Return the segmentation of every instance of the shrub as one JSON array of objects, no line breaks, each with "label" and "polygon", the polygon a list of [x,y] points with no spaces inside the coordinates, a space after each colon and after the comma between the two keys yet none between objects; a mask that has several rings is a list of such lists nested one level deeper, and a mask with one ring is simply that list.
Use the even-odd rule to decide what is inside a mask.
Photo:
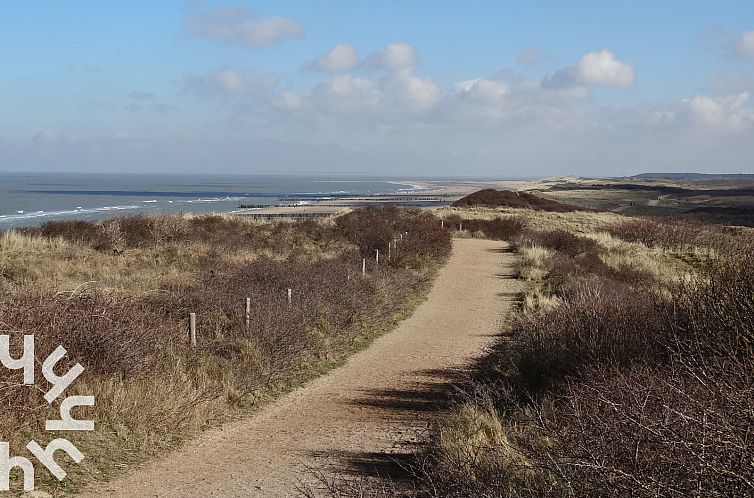
[{"label": "shrub", "polygon": [[389,244],[399,229],[399,213],[397,208],[393,206],[369,206],[369,207],[351,212],[337,219],[336,224],[343,235],[357,246],[364,257],[374,256],[376,250],[386,252]]},{"label": "shrub", "polygon": [[497,218],[492,220],[474,219],[455,219],[455,217],[446,218],[448,227],[454,228],[458,226],[462,223],[463,229],[473,233],[476,232],[482,232],[486,238],[496,240],[510,240],[520,234],[525,228],[527,224],[525,220],[519,217]]},{"label": "shrub", "polygon": [[[435,216],[425,211],[400,209],[394,206],[369,206],[336,218],[336,226],[342,235],[358,247],[363,257],[373,258],[377,249],[385,256],[388,251],[388,244],[395,240],[401,241],[392,258],[392,265],[399,266],[417,267],[423,264],[421,260],[427,258],[444,258],[449,254],[451,243],[450,233],[440,228],[440,224]],[[400,239],[399,234],[405,235]]]},{"label": "shrub", "polygon": [[571,257],[590,252],[595,253],[599,250],[599,244],[592,239],[585,237],[572,234],[564,230],[525,230],[517,240],[517,245],[536,245],[554,250],[565,254]]},{"label": "shrub", "polygon": [[668,356],[665,334],[657,318],[658,311],[653,304],[654,296],[646,294],[636,295],[625,288],[602,286],[598,284],[581,284],[558,308],[517,317],[512,326],[511,333],[512,339],[508,353],[516,371],[515,381],[532,394],[547,390],[568,378],[579,375],[592,366],[603,365],[618,367],[641,361],[647,361]]},{"label": "shrub", "polygon": [[[544,234],[530,238],[552,247],[563,247],[576,257],[560,251],[548,256],[553,270],[545,279],[563,286],[569,278],[578,282],[567,289],[557,307],[516,316],[507,333],[480,363],[472,388],[451,416],[442,418],[434,433],[432,463],[425,478],[432,496],[594,496],[754,496],[754,440],[750,437],[754,424],[754,260],[735,256],[710,260],[690,282],[649,289],[647,275],[630,268],[608,268],[589,261],[595,252],[578,253],[573,248],[578,246],[572,238]],[[458,452],[462,445],[443,446],[440,441],[464,438],[472,448],[476,436],[457,420],[467,413],[483,413],[497,421],[485,421],[483,426],[495,428],[485,440],[484,457],[476,460],[472,451]],[[516,455],[516,459],[496,459],[491,456]]]},{"label": "shrub", "polygon": [[40,234],[44,237],[51,239],[61,237],[70,242],[87,244],[98,250],[111,250],[115,242],[112,236],[101,226],[91,222],[85,221],[77,220],[75,221],[48,221],[41,225],[40,230]]}]

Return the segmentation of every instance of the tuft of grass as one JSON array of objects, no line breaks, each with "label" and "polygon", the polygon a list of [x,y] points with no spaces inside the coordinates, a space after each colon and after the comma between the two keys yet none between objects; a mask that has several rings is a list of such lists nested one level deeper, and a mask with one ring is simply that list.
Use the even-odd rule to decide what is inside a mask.
[{"label": "tuft of grass", "polygon": [[64,239],[60,237],[53,237],[47,238],[37,237],[14,230],[11,230],[0,233],[0,251],[17,253],[22,252],[36,252],[59,251],[66,249],[68,245]]},{"label": "tuft of grass", "polygon": [[440,429],[436,435],[440,458],[434,463],[449,476],[453,476],[453,482],[446,480],[435,481],[435,485],[447,493],[462,482],[482,483],[491,479],[498,481],[505,479],[507,486],[520,486],[532,476],[532,461],[517,446],[516,440],[518,436],[515,426],[504,426],[500,415],[489,398],[471,403],[464,403],[457,409],[443,416]]}]

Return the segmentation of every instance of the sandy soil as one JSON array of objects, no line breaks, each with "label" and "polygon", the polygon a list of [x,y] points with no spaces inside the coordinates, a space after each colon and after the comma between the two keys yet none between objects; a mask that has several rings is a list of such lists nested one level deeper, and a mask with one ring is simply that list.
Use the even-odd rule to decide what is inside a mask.
[{"label": "sandy soil", "polygon": [[400,472],[400,462],[415,450],[447,385],[491,340],[519,289],[519,283],[511,278],[514,257],[503,243],[470,239],[456,239],[450,261],[441,271],[427,300],[392,332],[380,338],[369,348],[353,356],[346,365],[312,382],[264,408],[251,418],[229,424],[198,439],[161,460],[150,463],[129,476],[91,489],[81,496],[150,497],[201,497],[296,496],[300,484],[318,486],[312,469],[328,474],[364,476]]}]

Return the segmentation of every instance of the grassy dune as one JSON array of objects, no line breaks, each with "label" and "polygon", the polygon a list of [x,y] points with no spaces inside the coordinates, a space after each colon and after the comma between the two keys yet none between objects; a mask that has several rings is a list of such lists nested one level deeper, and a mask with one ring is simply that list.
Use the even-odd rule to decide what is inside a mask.
[{"label": "grassy dune", "polygon": [[530,282],[518,314],[507,324],[493,349],[482,359],[455,408],[441,415],[433,431],[431,449],[419,471],[425,495],[436,496],[486,496],[505,497],[554,496],[754,496],[754,439],[754,345],[754,231],[689,222],[633,219],[605,213],[547,213],[517,210],[477,208],[445,211],[446,223],[463,220],[464,227],[479,223],[479,236],[507,233],[520,254],[519,278]]},{"label": "grassy dune", "polygon": [[[84,222],[52,222],[38,228],[0,234],[0,330],[11,335],[12,353],[17,357],[23,333],[36,335],[36,357],[44,358],[60,344],[68,350],[65,367],[79,361],[87,370],[65,394],[95,395],[96,407],[76,409],[76,417],[96,420],[97,429],[90,433],[46,434],[43,421],[58,417],[39,392],[21,385],[20,371],[3,378],[0,394],[0,432],[11,440],[11,455],[28,456],[24,446],[32,438],[44,446],[55,437],[67,437],[87,456],[80,466],[63,463],[70,476],[60,484],[39,465],[37,487],[58,494],[74,491],[90,481],[108,479],[132,465],[181,444],[196,433],[243,414],[334,365],[409,314],[428,289],[434,273],[450,253],[450,236],[429,213],[384,207],[357,210],[333,222],[255,223],[215,216],[195,217],[174,216],[123,218],[96,224]],[[197,313],[198,347],[192,351],[187,342],[188,313]],[[400,232],[409,232],[387,261],[387,244]],[[245,297],[252,299],[250,328],[245,325]],[[361,278],[362,256],[368,259],[367,278]],[[383,255],[378,267],[373,260],[377,248]],[[20,473],[15,473],[13,487],[20,489]],[[286,289],[292,288],[292,304],[286,302]]]}]

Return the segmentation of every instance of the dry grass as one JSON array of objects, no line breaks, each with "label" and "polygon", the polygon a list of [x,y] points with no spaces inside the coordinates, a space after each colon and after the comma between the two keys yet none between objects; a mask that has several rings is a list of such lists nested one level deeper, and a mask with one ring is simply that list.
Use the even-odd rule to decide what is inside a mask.
[{"label": "dry grass", "polygon": [[534,282],[542,282],[552,268],[552,261],[555,251],[547,248],[536,245],[527,245],[520,248],[519,252],[521,267],[519,271],[519,277],[527,281]]},{"label": "dry grass", "polygon": [[[465,403],[456,410],[443,417],[437,436],[437,442],[442,460],[435,463],[437,466],[445,468],[444,472],[455,477],[461,476],[465,480],[473,482],[484,480],[491,474],[498,474],[512,486],[519,485],[530,477],[532,469],[532,461],[519,450],[513,440],[518,436],[510,433],[517,431],[515,426],[503,426],[501,417],[490,399],[469,403]],[[436,486],[445,489],[453,485],[448,482],[436,482]]]},{"label": "dry grass", "polygon": [[754,250],[750,233],[688,223],[632,220],[602,213],[572,213],[561,217],[471,209],[465,216],[515,216],[527,219],[527,229],[514,239],[521,255],[519,277],[530,282],[522,311],[505,328],[506,335],[481,362],[475,379],[455,409],[439,418],[433,433],[429,467],[422,472],[427,496],[537,497],[542,496],[754,496],[754,448],[750,436],[754,428],[754,408],[751,388],[754,377],[754,267],[749,256]]},{"label": "dry grass", "polygon": [[[307,231],[308,225],[288,222],[269,224],[219,217],[169,217],[143,218],[144,224],[157,225],[144,230],[151,239],[138,241],[140,228],[123,240],[123,220],[113,220],[101,225],[84,222],[64,222],[47,224],[40,230],[27,230],[28,233],[4,232],[0,241],[0,271],[6,283],[40,287],[53,292],[74,290],[84,282],[88,288],[110,289],[128,293],[150,291],[160,288],[176,288],[188,283],[189,275],[209,261],[218,266],[247,264],[263,257],[282,261],[291,258],[301,261],[332,259],[352,247],[348,242],[332,235],[333,225],[324,222],[315,232]],[[228,237],[213,239],[199,232],[215,229]],[[114,257],[113,251],[116,246],[120,254]],[[203,224],[213,225],[200,230]],[[189,232],[192,223],[194,233]]]},{"label": "dry grass", "polygon": [[[75,392],[96,395],[96,406],[80,411],[98,423],[96,432],[75,434],[72,440],[87,457],[83,466],[66,466],[70,477],[60,484],[40,469],[41,488],[59,494],[74,491],[89,480],[107,480],[132,464],[176,446],[201,431],[238,416],[335,365],[406,316],[427,291],[434,273],[450,252],[450,237],[435,217],[423,212],[385,208],[354,211],[335,223],[253,223],[220,217],[121,218],[98,225],[84,222],[47,224],[39,230],[4,234],[0,240],[0,329],[10,331],[12,344],[25,332],[36,335],[37,357],[43,357],[61,343],[69,352],[69,362],[79,361],[87,370],[75,385]],[[10,435],[12,454],[25,454],[24,446],[32,436],[42,444],[52,438],[43,432],[43,420],[55,417],[38,392],[14,385],[13,377],[0,393],[0,433]],[[370,257],[367,279],[360,276],[361,255],[386,246],[394,234],[408,231],[411,235],[378,268]],[[197,312],[199,346],[193,351],[187,345],[187,313]],[[252,321],[248,330],[244,322],[244,297],[252,297]],[[286,288],[294,289],[292,306],[286,305]]]},{"label": "dry grass", "polygon": [[462,219],[469,219],[492,220],[500,218],[505,219],[520,219],[524,221],[527,227],[534,229],[560,229],[575,233],[586,233],[600,230],[607,226],[627,220],[629,218],[614,213],[604,212],[582,212],[560,213],[511,208],[487,208],[483,207],[467,208],[448,208],[439,208],[435,213],[442,218],[448,218],[456,216]]}]

